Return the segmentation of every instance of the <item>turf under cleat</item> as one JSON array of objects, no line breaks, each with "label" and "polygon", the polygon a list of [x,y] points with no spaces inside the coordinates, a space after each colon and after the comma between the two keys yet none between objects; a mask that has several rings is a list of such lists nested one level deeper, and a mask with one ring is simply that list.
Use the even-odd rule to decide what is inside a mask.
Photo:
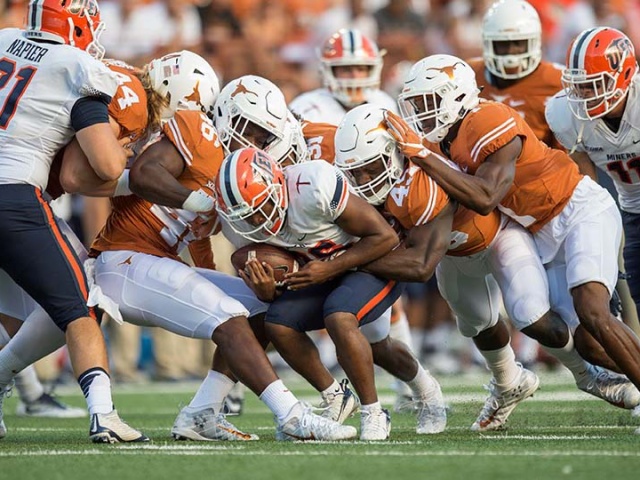
[{"label": "turf under cleat", "polygon": [[174,423],[171,432],[172,436],[176,440],[213,441],[250,441],[259,439],[258,435],[248,434],[243,432],[226,420],[225,415],[221,413],[216,414],[213,408],[196,409],[189,407],[184,407],[180,412]]},{"label": "turf under cleat", "polygon": [[88,413],[86,409],[68,406],[60,401],[55,397],[47,393],[43,393],[39,398],[32,402],[19,402],[16,409],[16,416],[22,416],[45,417],[52,418],[79,418],[86,417]]},{"label": "turf under cleat", "polygon": [[136,442],[148,442],[149,438],[140,432],[134,429],[121,420],[115,409],[107,414],[93,414],[91,418],[89,438],[95,443],[113,443]]},{"label": "turf under cleat", "polygon": [[338,392],[327,394],[323,396],[323,401],[319,406],[323,410],[321,414],[322,417],[332,420],[341,424],[359,408],[360,403],[357,397],[348,386],[348,380],[345,379],[340,382],[340,388]]},{"label": "turf under cleat", "polygon": [[302,402],[298,402],[292,409],[284,423],[278,423],[276,431],[276,440],[280,441],[311,440],[325,440],[330,441],[351,439],[357,436],[357,430],[352,426],[342,425],[334,421],[313,413],[311,406]]},{"label": "turf under cleat", "polygon": [[486,431],[499,430],[503,429],[509,416],[520,402],[533,395],[539,386],[539,379],[535,373],[522,367],[521,366],[520,377],[516,386],[503,392],[498,391],[494,378],[492,378],[489,385],[485,387],[490,393],[479,416],[471,427],[471,431]]},{"label": "turf under cleat", "polygon": [[611,404],[617,407],[625,409],[635,409],[640,403],[640,391],[624,376],[596,366],[591,366],[588,377],[576,384],[580,390],[602,399]]},{"label": "turf under cleat", "polygon": [[388,410],[384,409],[380,409],[375,411],[361,411],[361,427],[360,440],[367,441],[385,440],[389,438],[391,427],[391,419]]}]

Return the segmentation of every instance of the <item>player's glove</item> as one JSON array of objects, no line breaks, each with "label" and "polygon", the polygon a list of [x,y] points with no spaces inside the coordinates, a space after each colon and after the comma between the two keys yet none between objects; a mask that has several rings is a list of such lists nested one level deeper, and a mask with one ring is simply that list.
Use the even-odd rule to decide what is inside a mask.
[{"label": "player's glove", "polygon": [[408,125],[404,119],[390,111],[386,110],[384,114],[385,121],[388,131],[393,137],[399,146],[401,151],[406,157],[411,158],[416,157],[425,158],[431,153],[422,143],[420,136]]}]

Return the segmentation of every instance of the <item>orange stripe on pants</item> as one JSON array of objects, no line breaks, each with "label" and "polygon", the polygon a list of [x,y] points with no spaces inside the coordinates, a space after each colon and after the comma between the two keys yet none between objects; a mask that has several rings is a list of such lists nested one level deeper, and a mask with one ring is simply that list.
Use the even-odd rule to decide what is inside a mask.
[{"label": "orange stripe on pants", "polygon": [[79,286],[85,302],[88,298],[87,286],[84,277],[84,273],[75,256],[69,247],[56,222],[50,206],[44,199],[40,190],[36,188],[36,195],[46,214],[48,222],[56,239],[73,271],[76,281]]},{"label": "orange stripe on pants", "polygon": [[357,314],[356,317],[358,321],[361,321],[364,316],[365,316],[372,310],[386,297],[396,284],[396,281],[390,281],[379,293],[368,302],[363,307]]}]

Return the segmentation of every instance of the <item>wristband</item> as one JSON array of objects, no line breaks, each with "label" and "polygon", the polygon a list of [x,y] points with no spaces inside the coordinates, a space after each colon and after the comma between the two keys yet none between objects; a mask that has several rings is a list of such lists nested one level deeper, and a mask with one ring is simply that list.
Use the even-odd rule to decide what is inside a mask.
[{"label": "wristband", "polygon": [[182,209],[197,213],[203,212],[207,212],[211,211],[214,207],[214,199],[202,190],[192,191],[182,205]]},{"label": "wristband", "polygon": [[128,196],[133,194],[129,187],[129,174],[130,170],[126,168],[118,179],[113,196],[115,197],[122,196]]}]

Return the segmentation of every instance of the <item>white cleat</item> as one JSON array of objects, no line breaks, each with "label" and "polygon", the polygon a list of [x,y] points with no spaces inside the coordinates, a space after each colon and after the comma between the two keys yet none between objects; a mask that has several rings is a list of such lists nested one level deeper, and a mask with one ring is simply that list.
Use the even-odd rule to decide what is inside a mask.
[{"label": "white cleat", "polygon": [[13,382],[6,386],[7,387],[0,388],[0,439],[2,439],[6,436],[7,432],[6,426],[3,419],[3,406],[4,398],[10,396],[12,390]]},{"label": "white cleat", "polygon": [[588,377],[577,384],[578,388],[585,392],[602,399],[611,404],[617,407],[625,409],[635,409],[640,403],[640,391],[628,380],[626,376],[618,374],[596,366],[591,366]]},{"label": "white cleat", "polygon": [[640,418],[640,404],[633,409],[631,413],[633,418]]},{"label": "white cleat", "polygon": [[82,408],[72,407],[63,403],[53,396],[47,393],[43,393],[39,398],[32,402],[19,402],[16,409],[16,415],[19,416],[45,417],[50,418],[82,418],[88,415],[86,409]]},{"label": "white cleat", "polygon": [[336,422],[313,413],[311,406],[302,402],[299,402],[293,406],[285,422],[277,425],[276,434],[276,440],[280,441],[311,440],[324,440],[331,441],[351,439],[357,437],[357,430],[352,426],[342,425]]},{"label": "white cleat", "polygon": [[136,442],[148,442],[149,438],[140,432],[134,429],[121,420],[115,409],[107,414],[93,414],[91,418],[89,438],[95,443],[113,443]]},{"label": "white cleat", "polygon": [[417,421],[416,434],[436,434],[444,431],[447,423],[447,416],[446,407],[440,385],[435,378],[429,375],[432,384],[427,395],[421,398],[414,399],[417,412]]},{"label": "white cleat", "polygon": [[348,386],[348,380],[345,379],[340,382],[340,391],[323,396],[323,402],[319,405],[322,410],[321,416],[342,424],[345,420],[356,412],[360,405],[358,398]]},{"label": "white cleat", "polygon": [[361,411],[361,427],[360,440],[367,441],[378,441],[387,440],[389,437],[391,429],[391,419],[388,410],[384,409],[382,409],[375,411]]},{"label": "white cleat", "polygon": [[226,420],[225,415],[221,413],[216,414],[213,408],[195,409],[187,406],[182,409],[175,421],[171,431],[172,436],[176,440],[213,441],[250,441],[259,439],[258,435],[248,434],[243,432]]},{"label": "white cleat", "polygon": [[485,387],[490,393],[479,416],[471,427],[471,431],[480,431],[480,432],[504,429],[508,417],[520,402],[533,395],[539,386],[539,379],[535,373],[522,367],[521,367],[520,377],[516,386],[504,392],[499,392],[495,384],[495,379],[492,378],[489,385]]}]

